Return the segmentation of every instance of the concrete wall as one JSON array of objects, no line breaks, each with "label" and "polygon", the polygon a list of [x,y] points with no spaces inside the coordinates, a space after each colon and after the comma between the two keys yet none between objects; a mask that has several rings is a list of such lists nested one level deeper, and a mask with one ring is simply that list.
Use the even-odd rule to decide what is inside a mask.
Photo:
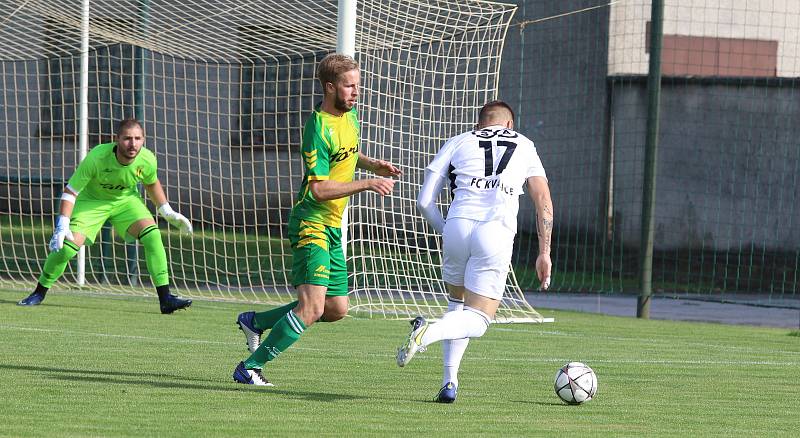
[{"label": "concrete wall", "polygon": [[[798,175],[800,168],[800,102],[797,87],[776,87],[764,85],[712,85],[666,82],[662,89],[660,127],[657,169],[656,242],[659,248],[703,248],[720,250],[746,248],[751,245],[773,249],[793,250],[800,241],[800,222],[794,218],[800,213]],[[615,86],[613,98],[615,157],[615,218],[617,229],[626,231],[626,242],[638,245],[641,208],[643,161],[642,137],[646,124],[641,115],[646,105],[646,88],[643,82]]]}]

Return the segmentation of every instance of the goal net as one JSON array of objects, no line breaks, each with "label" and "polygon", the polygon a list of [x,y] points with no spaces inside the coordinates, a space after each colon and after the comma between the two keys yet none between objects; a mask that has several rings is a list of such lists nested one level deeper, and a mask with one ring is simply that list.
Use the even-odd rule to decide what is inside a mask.
[{"label": "goal net", "polygon": [[[134,116],[143,121],[147,146],[159,159],[159,176],[172,206],[192,220],[196,233],[188,238],[161,222],[174,285],[187,297],[275,304],[292,300],[295,293],[290,283],[291,257],[284,227],[303,174],[299,151],[303,122],[321,96],[314,75],[317,62],[336,47],[337,1],[231,0],[91,0],[89,9],[88,146],[112,140],[117,121]],[[400,165],[405,173],[389,197],[366,193],[351,197],[346,245],[353,311],[379,317],[439,316],[448,305],[439,273],[440,238],[429,228],[413,206],[424,168],[446,138],[472,128],[480,105],[496,97],[503,43],[515,6],[500,3],[458,0],[359,0],[355,54],[362,67],[362,94],[358,107],[362,123],[362,152]],[[32,289],[43,263],[61,190],[79,162],[82,6],[78,0],[11,0],[0,3],[0,220],[0,286]],[[140,248],[123,242],[106,226],[86,252],[85,285],[76,284],[77,264],[73,262],[54,288],[85,290],[116,294],[152,294]],[[511,273],[497,321],[541,321],[541,316],[529,305]]]}]

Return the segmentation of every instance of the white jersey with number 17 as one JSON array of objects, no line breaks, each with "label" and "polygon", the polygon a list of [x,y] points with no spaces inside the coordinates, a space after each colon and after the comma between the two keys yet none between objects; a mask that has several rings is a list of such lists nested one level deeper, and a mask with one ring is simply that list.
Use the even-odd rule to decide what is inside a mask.
[{"label": "white jersey with number 17", "polygon": [[501,126],[491,126],[482,129],[463,133],[450,139],[444,144],[427,169],[449,180],[454,197],[448,209],[447,218],[461,217],[481,221],[500,220],[515,233],[519,204],[519,197],[523,192],[523,188],[528,177],[535,176],[547,177],[532,140],[515,131]]}]

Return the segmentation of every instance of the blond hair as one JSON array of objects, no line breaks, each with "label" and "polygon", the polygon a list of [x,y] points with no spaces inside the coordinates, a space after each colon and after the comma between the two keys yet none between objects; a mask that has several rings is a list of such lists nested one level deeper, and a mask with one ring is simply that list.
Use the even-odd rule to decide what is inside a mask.
[{"label": "blond hair", "polygon": [[350,56],[338,53],[333,53],[324,57],[319,63],[317,71],[317,78],[324,89],[327,82],[336,83],[340,75],[350,71],[359,69],[359,64]]}]

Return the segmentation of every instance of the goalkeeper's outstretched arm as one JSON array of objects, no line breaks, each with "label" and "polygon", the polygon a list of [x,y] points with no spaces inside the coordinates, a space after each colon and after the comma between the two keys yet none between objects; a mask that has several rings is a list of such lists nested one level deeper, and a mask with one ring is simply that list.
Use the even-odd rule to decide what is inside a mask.
[{"label": "goalkeeper's outstretched arm", "polygon": [[179,229],[183,233],[190,234],[194,231],[190,221],[186,217],[172,209],[167,200],[166,195],[159,180],[157,180],[152,184],[145,184],[144,187],[150,199],[158,208],[159,214],[169,223],[173,226]]}]

